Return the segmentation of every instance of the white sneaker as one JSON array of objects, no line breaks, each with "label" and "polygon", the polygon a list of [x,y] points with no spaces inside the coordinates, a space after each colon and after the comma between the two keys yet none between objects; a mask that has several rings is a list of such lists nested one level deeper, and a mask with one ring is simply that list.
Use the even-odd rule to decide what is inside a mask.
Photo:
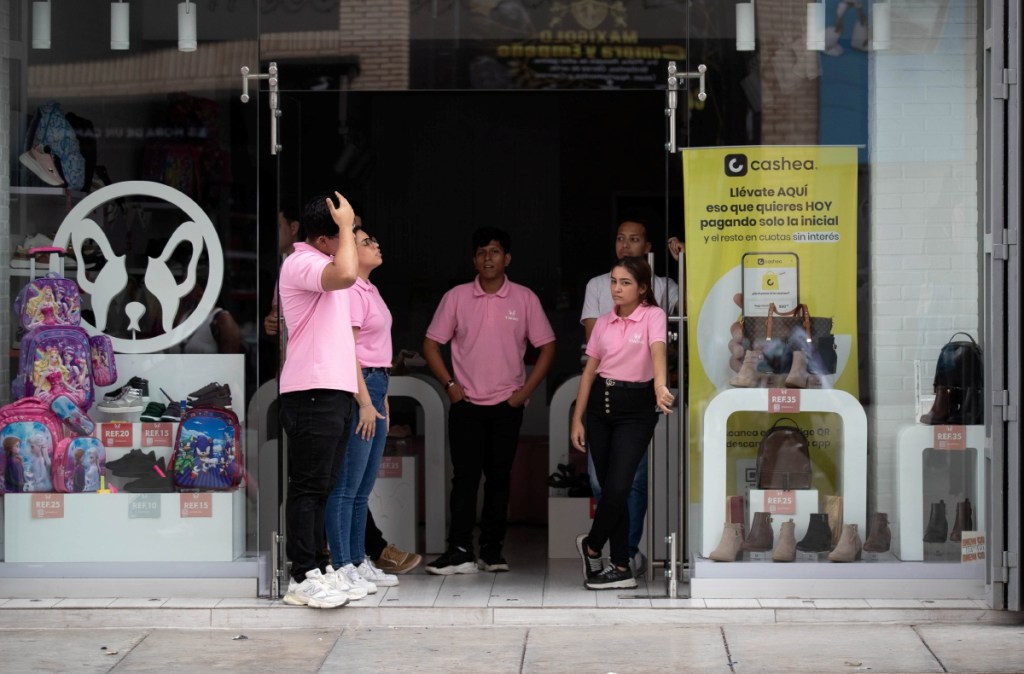
[{"label": "white sneaker", "polygon": [[110,401],[104,401],[95,406],[98,410],[107,413],[138,413],[143,411],[145,407],[142,395],[142,390],[137,388],[126,387],[117,399]]},{"label": "white sneaker", "polygon": [[346,576],[338,570],[334,570],[329,564],[324,575],[325,582],[331,587],[346,594],[349,600],[353,601],[361,599],[367,596],[368,592],[366,588],[360,587],[353,587],[348,581]]},{"label": "white sneaker", "polygon": [[353,586],[365,588],[368,594],[374,594],[378,591],[376,584],[361,576],[355,566],[351,564],[347,564],[337,571],[344,574],[348,583]]},{"label": "white sneaker", "polygon": [[365,558],[363,563],[358,566],[356,570],[362,577],[380,587],[391,587],[399,585],[399,581],[396,575],[388,574],[377,568],[369,558]]},{"label": "white sneaker", "polygon": [[299,584],[294,579],[290,581],[287,594],[283,598],[283,603],[299,606],[303,605],[313,608],[335,608],[343,606],[348,603],[348,597],[344,594],[327,585],[324,581],[324,577],[319,569],[315,568],[306,573],[306,579]]}]

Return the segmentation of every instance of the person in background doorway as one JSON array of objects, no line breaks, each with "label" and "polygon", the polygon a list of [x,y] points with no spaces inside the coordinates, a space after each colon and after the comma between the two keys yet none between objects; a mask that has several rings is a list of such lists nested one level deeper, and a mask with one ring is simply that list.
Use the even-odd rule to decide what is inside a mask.
[{"label": "person in background doorway", "polygon": [[359,268],[353,228],[354,212],[345,198],[335,191],[337,207],[331,197],[321,196],[310,200],[302,214],[306,241],[294,243],[294,251],[282,264],[279,279],[280,308],[289,330],[289,352],[280,374],[280,410],[282,426],[289,438],[288,487],[286,506],[286,553],[291,562],[291,580],[283,600],[286,604],[325,608],[343,606],[349,599],[347,582],[340,586],[324,575],[327,566],[325,516],[326,499],[337,481],[350,431],[353,395],[358,389],[355,346],[352,335],[348,293],[341,292],[355,284]]},{"label": "person in background doorway", "polygon": [[[523,417],[523,407],[549,370],[555,354],[555,336],[537,296],[526,287],[509,281],[505,272],[512,260],[509,234],[491,226],[475,230],[472,239],[473,263],[478,275],[474,281],[454,287],[444,295],[427,330],[422,353],[433,375],[442,383],[451,403],[448,428],[453,471],[447,552],[427,565],[426,572],[437,575],[510,570],[502,552],[506,532],[511,472]],[[473,532],[481,473],[485,477],[483,509],[480,518],[480,557],[474,555]],[[530,376],[526,377],[524,358],[528,342],[540,351]],[[451,341],[452,375],[442,358],[440,346]]]},{"label": "person in background doorway", "polygon": [[[657,410],[669,415],[674,397],[667,385],[666,346],[667,316],[657,305],[652,288],[650,267],[642,257],[625,257],[611,269],[610,284],[615,307],[596,322],[586,350],[587,360],[580,382],[571,424],[571,442],[576,449],[591,454],[597,478],[603,489],[590,532],[577,536],[576,545],[582,560],[585,586],[593,590],[636,587],[635,573],[630,569],[629,537],[631,525],[628,501],[638,466],[645,455],[657,422]],[[602,570],[601,549],[610,542],[610,565]]]},{"label": "person in background doorway", "polygon": [[[639,550],[639,544],[642,537],[648,502],[648,457],[646,452],[639,463],[628,501],[630,516],[629,551],[630,565],[636,575],[641,576],[646,570],[646,558]],[[652,248],[648,233],[653,227],[652,217],[641,212],[629,216],[618,226],[615,242],[616,259],[646,256]],[[610,273],[605,273],[594,277],[587,283],[581,321],[585,331],[584,349],[588,344],[594,327],[599,317],[610,312],[614,304],[609,290],[611,282]],[[655,276],[652,294],[660,305],[666,301],[670,312],[677,306],[679,298],[678,284],[673,279]],[[602,497],[602,487],[596,477],[592,454],[588,454],[588,470],[593,497],[599,502]],[[668,248],[674,259],[678,260],[682,247],[681,241],[673,236],[668,241]]]}]

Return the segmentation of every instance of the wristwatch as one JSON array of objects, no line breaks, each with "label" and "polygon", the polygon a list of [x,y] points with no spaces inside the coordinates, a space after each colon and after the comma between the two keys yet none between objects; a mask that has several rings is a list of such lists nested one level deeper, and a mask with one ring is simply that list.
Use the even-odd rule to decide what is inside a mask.
[{"label": "wristwatch", "polygon": [[444,390],[447,391],[453,386],[457,383],[455,381],[454,379],[450,379],[446,382],[444,386]]}]

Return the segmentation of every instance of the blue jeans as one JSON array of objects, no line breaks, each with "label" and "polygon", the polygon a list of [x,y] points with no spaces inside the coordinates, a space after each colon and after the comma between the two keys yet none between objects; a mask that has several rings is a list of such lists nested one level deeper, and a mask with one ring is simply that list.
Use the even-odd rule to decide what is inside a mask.
[{"label": "blue jeans", "polygon": [[[629,527],[628,548],[630,559],[634,557],[639,550],[639,544],[643,534],[645,517],[648,505],[648,459],[649,453],[645,451],[637,469],[627,503],[629,512]],[[599,502],[601,497],[601,489],[594,466],[592,453],[587,452],[588,473],[594,499]]]},{"label": "blue jeans", "polygon": [[291,562],[290,574],[298,582],[304,581],[306,572],[316,568],[323,571],[327,562],[325,554],[325,509],[327,498],[338,477],[345,452],[345,444],[352,412],[352,393],[337,390],[316,389],[281,394],[279,403],[281,423],[289,441],[287,468],[288,488],[286,507],[286,553]]},{"label": "blue jeans", "polygon": [[[339,476],[326,502],[326,517],[327,537],[333,564],[337,568],[350,564],[358,566],[365,558],[365,535],[368,507],[368,497],[374,486],[387,438],[387,420],[382,418],[376,421],[374,437],[364,440],[356,431],[357,422],[353,420]],[[363,368],[362,372],[372,405],[381,415],[385,414],[384,401],[388,391],[389,375],[385,368]],[[353,408],[353,417],[358,416],[357,408]]]}]

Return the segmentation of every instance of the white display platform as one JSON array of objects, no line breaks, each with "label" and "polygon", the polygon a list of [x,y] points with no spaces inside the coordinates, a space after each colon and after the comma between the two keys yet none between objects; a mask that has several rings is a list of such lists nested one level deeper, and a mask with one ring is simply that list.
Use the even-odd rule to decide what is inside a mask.
[{"label": "white display platform", "polygon": [[421,548],[417,543],[417,514],[418,494],[416,468],[417,461],[415,456],[384,456],[372,491],[369,497],[369,509],[373,514],[374,520],[386,540],[403,550],[417,550]]},{"label": "white display platform", "polygon": [[[715,505],[703,508],[701,554],[706,558],[719,543],[723,525],[726,520],[727,472],[727,426],[729,417],[734,413],[748,411],[769,412],[769,389],[730,389],[720,393],[710,401],[704,415],[702,492],[704,503]],[[838,480],[842,489],[845,524],[858,524],[860,532],[866,531],[867,439],[866,415],[860,403],[850,394],[837,389],[802,389],[800,393],[800,412],[831,412],[841,415],[843,432]]]},{"label": "white display platform", "polygon": [[[985,426],[979,425],[949,427],[918,424],[903,429],[898,436],[898,511],[897,516],[890,526],[897,529],[893,539],[899,545],[893,552],[903,561],[918,561],[924,559],[924,524],[923,453],[925,449],[936,448],[936,429],[962,429],[966,434],[963,444],[966,448],[974,449],[976,458],[974,496],[971,501],[974,512],[974,530],[985,530],[985,505],[987,501],[985,489],[985,449],[986,443]],[[952,527],[956,514],[956,503],[947,503],[947,522]],[[952,449],[945,451],[963,451]]]},{"label": "white display platform", "polygon": [[[806,533],[809,524],[810,514],[820,512],[818,493],[817,489],[796,490],[784,492],[785,497],[791,497],[794,501],[791,509],[796,510],[791,514],[781,514],[765,509],[765,498],[766,490],[750,489],[748,495],[748,501],[747,505],[748,519],[746,530],[748,536],[751,531],[755,512],[767,512],[771,515],[774,540],[778,542],[783,522],[793,519],[795,527],[795,536],[797,541],[801,540]],[[721,524],[718,535],[721,536]]]},{"label": "white display platform", "polygon": [[[219,562],[236,560],[244,553],[244,492],[237,490],[233,492],[188,494],[170,493],[148,494],[8,494],[4,496],[6,563],[32,562]],[[34,505],[42,505],[49,514],[56,514],[59,501],[63,501],[61,516],[37,518]]]}]

